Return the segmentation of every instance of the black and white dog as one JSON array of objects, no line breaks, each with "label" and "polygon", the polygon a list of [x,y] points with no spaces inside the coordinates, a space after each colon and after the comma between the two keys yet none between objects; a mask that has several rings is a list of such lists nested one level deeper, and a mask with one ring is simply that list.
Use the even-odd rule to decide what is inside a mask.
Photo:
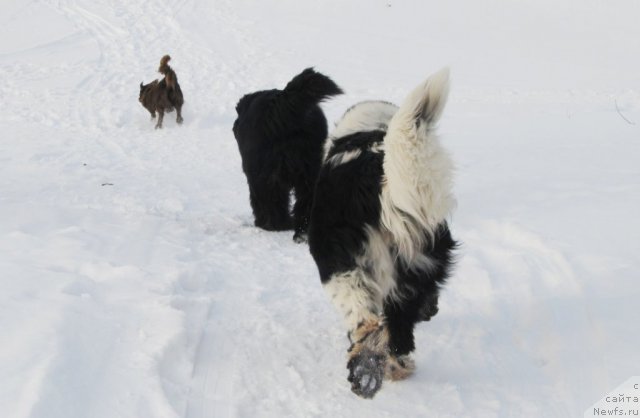
[{"label": "black and white dog", "polygon": [[[256,92],[243,96],[236,106],[237,116],[233,129],[242,159],[242,166],[249,185],[250,201],[255,220],[255,225],[266,230],[279,231],[294,228],[294,241],[305,242],[315,182],[322,162],[324,143],[327,137],[327,121],[318,103],[329,97],[343,93],[341,89],[327,76],[308,68],[291,80],[282,91],[277,89]],[[295,195],[292,220],[290,210],[290,195],[292,188]]]},{"label": "black and white dog", "polygon": [[347,111],[328,140],[325,157],[317,183],[309,230],[310,251],[318,267],[322,283],[332,302],[345,318],[350,342],[348,366],[352,392],[366,398],[373,397],[381,386],[383,379],[398,380],[408,377],[415,367],[408,355],[415,348],[413,331],[416,323],[428,320],[438,312],[439,288],[445,283],[453,264],[453,251],[456,246],[448,228],[447,219],[454,205],[452,190],[452,161],[440,144],[435,129],[444,108],[448,94],[449,70],[442,70],[418,86],[399,108],[387,102],[362,102]]}]

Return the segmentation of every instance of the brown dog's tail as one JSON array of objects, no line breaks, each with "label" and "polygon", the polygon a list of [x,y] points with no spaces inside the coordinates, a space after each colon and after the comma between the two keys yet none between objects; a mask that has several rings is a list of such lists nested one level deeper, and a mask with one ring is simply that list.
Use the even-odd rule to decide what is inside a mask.
[{"label": "brown dog's tail", "polygon": [[171,68],[168,64],[168,63],[171,59],[170,55],[166,55],[162,57],[160,61],[160,65],[158,71],[163,74],[166,75],[169,70],[171,70]]},{"label": "brown dog's tail", "polygon": [[166,55],[161,58],[159,67],[158,71],[164,75],[167,88],[173,90],[176,84],[176,77],[175,73],[168,64],[171,59],[170,55]]}]

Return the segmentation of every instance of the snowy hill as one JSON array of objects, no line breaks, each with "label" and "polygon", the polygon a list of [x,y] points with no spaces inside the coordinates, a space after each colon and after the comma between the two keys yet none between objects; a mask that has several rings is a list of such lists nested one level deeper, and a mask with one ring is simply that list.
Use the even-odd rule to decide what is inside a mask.
[{"label": "snowy hill", "polygon": [[[640,166],[640,3],[633,0],[536,1],[310,0],[178,0],[174,1],[4,0],[0,12],[0,350],[0,409],[2,417],[345,417],[446,416],[503,417],[578,416],[616,386],[639,372]],[[347,343],[341,321],[324,294],[307,246],[293,244],[290,233],[269,233],[253,228],[247,189],[231,128],[236,100],[247,91],[281,86],[309,65],[331,76],[347,93],[322,105],[332,122],[351,104],[368,98],[399,102],[418,81],[445,64],[452,67],[453,91],[439,130],[457,165],[456,188],[458,207],[451,222],[455,237],[462,241],[457,269],[441,299],[440,314],[417,329],[416,374],[405,382],[387,383],[373,401],[363,401],[350,392],[345,365]],[[184,126],[177,126],[172,113],[158,132],[137,99],[139,82],[155,79],[159,58],[169,52],[185,95]]]}]

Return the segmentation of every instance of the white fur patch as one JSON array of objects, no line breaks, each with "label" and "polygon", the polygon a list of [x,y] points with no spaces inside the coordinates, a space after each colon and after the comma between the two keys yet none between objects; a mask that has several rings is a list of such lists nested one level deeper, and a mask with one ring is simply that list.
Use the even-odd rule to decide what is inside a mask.
[{"label": "white fur patch", "polygon": [[397,106],[387,102],[381,101],[365,101],[357,104],[348,109],[342,117],[337,123],[333,131],[325,143],[325,159],[333,144],[334,140],[356,132],[376,130],[387,130],[388,125],[393,116],[398,110]]},{"label": "white fur patch", "polygon": [[368,151],[374,153],[380,153],[384,151],[384,142],[380,142],[373,144],[369,149],[368,147]]},{"label": "white fur patch", "polygon": [[358,149],[351,150],[336,154],[327,159],[324,164],[332,167],[336,167],[342,164],[344,164],[356,159],[365,152],[368,152],[376,154],[380,153],[384,151],[384,143],[380,142],[377,142],[372,145],[366,148]]},{"label": "white fur patch", "polygon": [[423,246],[426,240],[449,215],[455,205],[455,201],[452,194],[453,180],[453,163],[447,152],[443,149],[434,130],[437,122],[444,108],[448,94],[449,81],[448,70],[442,70],[418,86],[408,97],[392,119],[385,139],[384,180],[381,196],[382,212],[381,221],[386,230],[390,232],[398,249],[398,255],[410,266],[417,262],[426,263],[425,259],[420,261]]},{"label": "white fur patch", "polygon": [[332,275],[330,279],[324,286],[325,291],[327,292],[333,304],[343,316],[349,331],[354,331],[361,322],[369,320],[376,320],[376,314],[382,310],[382,304],[375,285],[367,274],[360,267],[350,271]]},{"label": "white fur patch", "polygon": [[336,154],[329,158],[324,164],[334,167],[344,164],[357,158],[362,154],[361,150],[357,149],[348,151]]},{"label": "white fur patch", "polygon": [[356,258],[356,263],[365,271],[370,274],[371,279],[374,284],[381,303],[389,294],[394,294],[396,287],[394,261],[389,249],[389,237],[385,238],[380,231],[369,226],[366,227],[367,235],[367,239],[365,246],[364,253]]},{"label": "white fur patch", "polygon": [[[390,250],[390,236],[385,237],[382,232],[367,225],[367,239],[363,253],[356,258],[357,268],[350,271],[333,275],[324,286],[336,308],[343,314],[349,330],[353,330],[359,323],[382,315],[384,302],[388,297],[399,302],[404,295],[397,293],[394,258]],[[421,260],[429,269],[433,263],[428,257],[422,256]]]}]

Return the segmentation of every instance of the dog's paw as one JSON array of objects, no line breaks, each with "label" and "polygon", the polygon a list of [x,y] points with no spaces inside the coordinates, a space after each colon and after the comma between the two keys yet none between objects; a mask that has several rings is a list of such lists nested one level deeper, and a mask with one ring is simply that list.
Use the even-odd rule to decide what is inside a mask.
[{"label": "dog's paw", "polygon": [[180,117],[177,117],[176,121],[178,124],[182,124],[183,122],[183,118],[179,116]]},{"label": "dog's paw", "polygon": [[300,244],[302,243],[306,243],[308,240],[308,236],[306,232],[296,232],[293,237],[293,241]]},{"label": "dog's paw", "polygon": [[385,371],[386,355],[365,349],[350,359],[347,365],[349,372],[348,381],[351,382],[351,390],[357,395],[364,398],[372,398],[378,391],[381,387]]}]

